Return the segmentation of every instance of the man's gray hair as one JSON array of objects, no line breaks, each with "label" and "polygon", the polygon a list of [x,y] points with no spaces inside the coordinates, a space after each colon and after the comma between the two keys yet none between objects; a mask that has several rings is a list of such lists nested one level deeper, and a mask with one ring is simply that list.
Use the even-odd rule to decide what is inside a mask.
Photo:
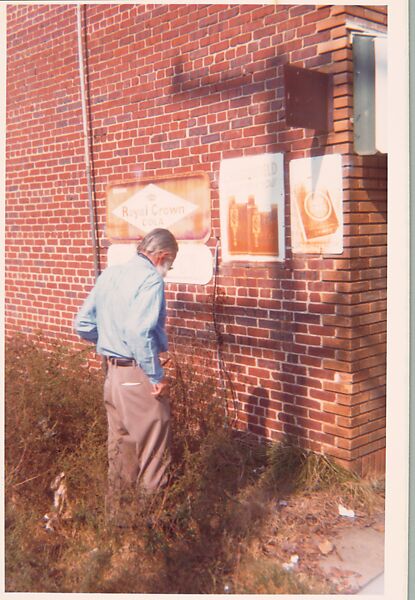
[{"label": "man's gray hair", "polygon": [[173,234],[167,229],[158,228],[149,232],[139,243],[137,247],[137,252],[144,252],[147,254],[154,254],[161,251],[165,251],[176,255],[178,251],[178,244]]}]

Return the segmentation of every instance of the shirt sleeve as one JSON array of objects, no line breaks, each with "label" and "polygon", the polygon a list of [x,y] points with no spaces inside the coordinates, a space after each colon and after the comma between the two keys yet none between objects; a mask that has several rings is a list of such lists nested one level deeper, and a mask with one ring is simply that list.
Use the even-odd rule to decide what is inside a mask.
[{"label": "shirt sleeve", "polygon": [[164,372],[161,366],[158,354],[161,350],[158,343],[157,329],[164,299],[164,285],[162,280],[150,278],[140,287],[129,308],[129,313],[126,318],[125,323],[125,330],[124,334],[126,342],[137,362],[147,375],[153,384],[158,383],[162,380]]},{"label": "shirt sleeve", "polygon": [[163,296],[163,300],[158,321],[156,329],[156,333],[158,341],[159,352],[167,352],[168,348],[168,341],[167,336],[165,331],[166,313],[166,305],[164,295]]},{"label": "shirt sleeve", "polygon": [[82,338],[91,342],[96,343],[98,339],[98,332],[96,320],[96,285],[84,302],[74,320],[74,331]]}]

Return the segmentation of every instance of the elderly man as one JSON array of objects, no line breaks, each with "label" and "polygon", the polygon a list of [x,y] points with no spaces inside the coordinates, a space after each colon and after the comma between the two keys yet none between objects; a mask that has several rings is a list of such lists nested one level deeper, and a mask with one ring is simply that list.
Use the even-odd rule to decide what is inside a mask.
[{"label": "elderly man", "polygon": [[163,279],[174,262],[179,247],[175,238],[167,229],[155,229],[145,236],[138,246],[136,255],[125,264],[108,267],[100,276],[75,319],[75,331],[83,338],[96,344],[98,353],[106,357],[108,368],[104,388],[104,398],[108,419],[108,457],[109,463],[107,505],[107,517],[116,521],[120,514],[120,499],[124,491],[133,487],[145,494],[156,490],[166,483],[169,458],[170,428],[170,408],[167,394],[168,386],[158,354],[167,351],[167,339],[165,331],[166,308]]}]

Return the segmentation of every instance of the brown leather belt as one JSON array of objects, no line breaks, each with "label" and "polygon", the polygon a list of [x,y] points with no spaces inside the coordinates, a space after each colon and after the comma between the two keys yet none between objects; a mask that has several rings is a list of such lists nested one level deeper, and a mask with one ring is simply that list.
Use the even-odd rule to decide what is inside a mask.
[{"label": "brown leather belt", "polygon": [[136,361],[133,359],[122,358],[112,357],[108,357],[109,362],[114,365],[117,366],[125,367],[136,366]]}]

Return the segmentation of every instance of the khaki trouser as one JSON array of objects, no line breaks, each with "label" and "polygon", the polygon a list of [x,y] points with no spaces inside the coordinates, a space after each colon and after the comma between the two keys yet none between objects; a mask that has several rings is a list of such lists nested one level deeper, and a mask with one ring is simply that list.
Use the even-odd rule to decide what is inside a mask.
[{"label": "khaki trouser", "polygon": [[167,482],[167,470],[170,460],[170,406],[168,398],[152,395],[152,386],[147,376],[139,366],[118,366],[108,363],[108,370],[104,388],[104,399],[108,420],[108,459],[109,463],[108,476],[107,510],[110,515],[116,513],[120,507],[120,498],[124,491],[134,489],[144,495],[155,491]]}]

